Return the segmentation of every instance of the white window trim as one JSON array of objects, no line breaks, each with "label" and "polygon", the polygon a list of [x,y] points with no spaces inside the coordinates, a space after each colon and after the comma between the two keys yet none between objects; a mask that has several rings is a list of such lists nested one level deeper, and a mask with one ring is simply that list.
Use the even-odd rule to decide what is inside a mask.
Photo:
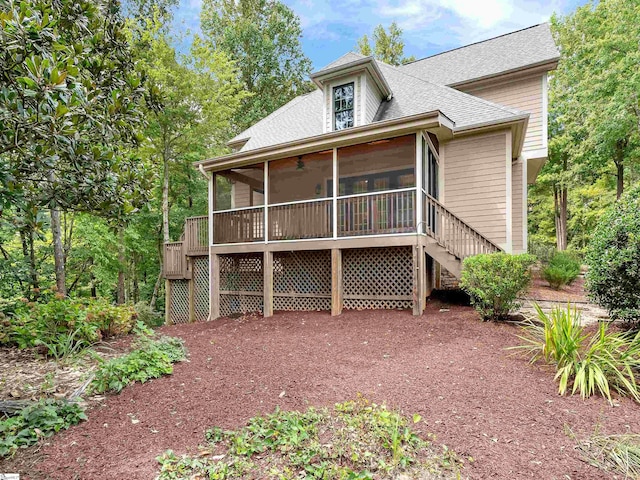
[{"label": "white window trim", "polygon": [[361,92],[361,88],[358,88],[358,79],[359,75],[351,75],[353,76],[343,77],[329,83],[329,88],[328,95],[330,95],[330,109],[326,112],[330,117],[331,132],[335,131],[335,122],[334,105],[333,94],[334,88],[351,83],[353,83],[354,87],[354,127],[359,126],[358,117],[356,114],[357,110],[362,107],[360,98]]}]

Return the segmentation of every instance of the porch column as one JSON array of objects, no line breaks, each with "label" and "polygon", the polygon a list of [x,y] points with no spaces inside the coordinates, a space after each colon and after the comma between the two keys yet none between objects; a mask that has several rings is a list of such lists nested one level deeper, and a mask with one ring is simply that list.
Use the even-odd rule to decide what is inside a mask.
[{"label": "porch column", "polygon": [[425,258],[424,249],[419,241],[418,244],[413,246],[413,315],[419,316],[423,314],[425,302]]},{"label": "porch column", "polygon": [[[188,280],[188,321],[191,323],[195,322],[195,280],[192,274],[192,278]],[[187,261],[191,261],[189,258]]]},{"label": "porch column", "polygon": [[168,325],[170,324],[171,302],[171,281],[165,278],[165,324]]},{"label": "porch column", "polygon": [[422,169],[423,165],[422,152],[422,141],[423,143],[422,133],[418,132],[416,135],[416,156],[415,154],[416,161],[415,168],[416,190],[416,203],[414,211],[416,217],[415,224],[417,233],[420,234],[424,232],[422,207],[423,209],[423,197],[422,193],[423,185],[423,173]]},{"label": "porch column", "polygon": [[218,254],[210,254],[210,309],[209,320],[214,320],[220,317],[220,260]]},{"label": "porch column", "polygon": [[267,250],[264,252],[263,261],[263,275],[264,273],[263,287],[264,291],[263,296],[263,317],[271,317],[273,314],[273,252]]},{"label": "porch column", "polygon": [[331,300],[332,310],[332,316],[336,316],[342,314],[343,302],[343,286],[342,263],[342,253],[341,249],[331,249],[332,279],[332,296]]}]

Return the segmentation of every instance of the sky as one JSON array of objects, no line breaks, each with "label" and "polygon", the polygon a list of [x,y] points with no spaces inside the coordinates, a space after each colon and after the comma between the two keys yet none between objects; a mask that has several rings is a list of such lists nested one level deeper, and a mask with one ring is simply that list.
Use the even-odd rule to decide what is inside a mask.
[{"label": "sky", "polygon": [[[553,13],[568,14],[578,5],[586,4],[586,0],[402,0],[398,1],[380,0],[343,0],[339,2],[326,0],[283,0],[300,18],[303,33],[302,44],[304,53],[311,59],[314,69],[319,69],[347,52],[355,49],[357,40],[365,34],[371,35],[376,25],[381,24],[386,27],[395,20],[402,30],[405,43],[405,56],[414,55],[417,59],[548,21]],[[202,0],[180,0],[180,4],[174,14],[174,33],[185,35],[179,50],[186,49],[190,32],[199,32],[199,16]]]}]

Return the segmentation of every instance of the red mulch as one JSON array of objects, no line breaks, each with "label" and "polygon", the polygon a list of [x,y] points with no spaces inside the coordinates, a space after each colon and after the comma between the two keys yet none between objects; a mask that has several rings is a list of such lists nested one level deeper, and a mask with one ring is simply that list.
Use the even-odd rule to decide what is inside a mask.
[{"label": "red mulch", "polygon": [[[437,434],[437,441],[448,445],[461,455],[475,458],[463,473],[470,478],[602,479],[605,474],[581,460],[564,428],[569,427],[582,439],[599,427],[602,433],[640,432],[639,406],[624,398],[613,408],[603,398],[558,397],[552,373],[547,367],[529,365],[525,359],[512,356],[503,348],[516,344],[515,325],[480,322],[472,309],[458,306],[440,313],[440,304],[431,301],[425,314],[418,318],[405,311],[352,311],[335,318],[326,313],[278,313],[273,318],[250,317],[163,328],[163,332],[184,338],[190,351],[190,361],[176,365],[174,375],[130,388],[89,412],[89,420],[57,436],[45,447],[42,461],[30,478],[153,479],[157,468],[155,457],[169,448],[179,453],[193,450],[204,441],[204,430],[212,426],[239,427],[255,414],[272,411],[278,405],[284,409],[304,409],[309,405],[326,405],[355,398],[359,392],[377,402],[401,408],[407,415],[418,413],[424,418],[418,429]],[[139,423],[134,424],[128,414],[133,414]]]},{"label": "red mulch", "polygon": [[539,275],[534,275],[527,297],[539,301],[563,302],[580,303],[584,303],[588,301],[584,289],[584,277],[578,277],[571,285],[565,286],[557,290],[551,288],[547,282],[539,277]]}]

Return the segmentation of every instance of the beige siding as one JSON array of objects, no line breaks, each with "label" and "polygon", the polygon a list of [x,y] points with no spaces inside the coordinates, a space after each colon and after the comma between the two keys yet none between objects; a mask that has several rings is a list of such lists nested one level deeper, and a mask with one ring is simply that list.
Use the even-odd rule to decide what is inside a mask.
[{"label": "beige siding", "polygon": [[367,79],[366,86],[367,84],[366,97],[366,123],[371,123],[376,114],[381,102],[381,94],[379,90],[374,83],[372,79]]},{"label": "beige siding", "polygon": [[513,253],[522,253],[525,249],[523,242],[524,230],[523,232],[524,224],[523,222],[524,216],[523,200],[525,184],[523,187],[523,162],[520,158],[512,164],[512,216],[513,220],[512,224],[513,232]]},{"label": "beige siding", "polygon": [[250,206],[250,189],[249,185],[239,182],[233,183],[233,198],[234,202],[233,204],[233,208],[239,208],[246,207]]},{"label": "beige siding", "polygon": [[528,152],[546,148],[545,140],[543,112],[543,75],[538,75],[521,78],[510,81],[478,87],[474,86],[459,88],[465,92],[492,102],[500,104],[530,113],[530,116],[523,151]]},{"label": "beige siding", "polygon": [[506,246],[507,238],[507,190],[506,186],[507,172],[508,139],[506,131],[456,139],[441,145],[445,155],[444,169],[445,181],[445,206],[475,229],[500,246]]}]

